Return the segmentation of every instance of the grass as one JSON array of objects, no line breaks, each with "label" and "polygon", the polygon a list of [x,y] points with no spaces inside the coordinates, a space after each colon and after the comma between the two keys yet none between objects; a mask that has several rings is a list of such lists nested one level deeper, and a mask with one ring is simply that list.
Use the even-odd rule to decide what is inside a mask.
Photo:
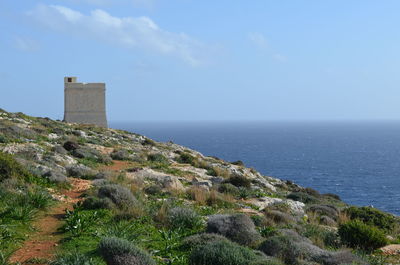
[{"label": "grass", "polygon": [[32,231],[31,223],[35,218],[40,210],[46,209],[53,204],[51,197],[42,190],[38,188],[27,191],[23,191],[17,193],[13,190],[8,190],[1,188],[0,195],[0,253],[2,253],[3,257],[11,254],[22,242],[26,237],[26,235]]}]

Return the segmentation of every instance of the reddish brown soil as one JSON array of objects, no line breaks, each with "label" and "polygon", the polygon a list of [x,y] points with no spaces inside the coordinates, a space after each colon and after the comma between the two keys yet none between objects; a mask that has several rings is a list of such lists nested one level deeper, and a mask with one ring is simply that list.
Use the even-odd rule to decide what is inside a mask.
[{"label": "reddish brown soil", "polygon": [[131,167],[132,167],[131,163],[127,161],[123,161],[113,160],[113,164],[111,165],[105,166],[101,168],[102,170],[113,171],[119,171],[127,169]]},{"label": "reddish brown soil", "polygon": [[90,187],[90,181],[79,179],[70,179],[70,180],[72,186],[71,190],[67,190],[61,193],[61,202],[56,206],[52,208],[47,212],[40,216],[38,220],[34,222],[33,226],[37,231],[30,236],[28,240],[24,242],[23,246],[12,255],[10,259],[11,262],[19,262],[23,264],[28,260],[37,259],[44,259],[48,260],[53,257],[57,246],[62,236],[57,231],[62,224],[64,215],[66,209],[72,210],[74,204],[80,200],[79,196]]}]

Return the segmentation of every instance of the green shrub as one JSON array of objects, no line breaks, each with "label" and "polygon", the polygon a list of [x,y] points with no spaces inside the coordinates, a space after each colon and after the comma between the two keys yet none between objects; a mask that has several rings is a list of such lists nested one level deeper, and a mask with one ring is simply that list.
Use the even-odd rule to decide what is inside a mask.
[{"label": "green shrub", "polygon": [[259,259],[255,253],[249,248],[243,247],[235,243],[227,241],[214,241],[196,248],[191,252],[189,260],[189,265],[210,265],[208,264],[217,265],[248,265],[249,263],[257,261]]},{"label": "green shrub", "polygon": [[6,179],[11,178],[27,178],[29,175],[27,171],[12,157],[14,156],[1,152],[0,153],[0,182]]},{"label": "green shrub", "polygon": [[193,156],[187,153],[181,153],[177,160],[177,162],[185,164],[189,164],[194,165],[198,163],[197,159]]},{"label": "green shrub", "polygon": [[106,237],[101,240],[99,246],[99,250],[101,254],[109,265],[124,265],[128,264],[143,265],[156,265],[155,261],[152,259],[148,253],[126,240],[114,237]]},{"label": "green shrub", "polygon": [[90,196],[89,195],[82,203],[83,210],[84,209],[88,210],[103,209],[112,209],[112,208],[114,205],[112,201],[108,198],[101,198]]},{"label": "green shrub", "polygon": [[318,203],[319,201],[316,197],[304,192],[292,192],[294,193],[290,193],[287,197],[288,199],[292,199],[293,200],[302,202],[306,204],[314,203]]},{"label": "green shrub", "polygon": [[94,265],[96,264],[93,260],[92,258],[86,256],[86,255],[76,252],[72,252],[74,253],[71,253],[60,255],[56,257],[55,261],[51,262],[50,265]]},{"label": "green shrub", "polygon": [[375,226],[381,229],[388,231],[392,230],[395,225],[398,221],[393,215],[386,213],[383,212],[377,209],[370,207],[356,207],[352,206],[345,210],[345,212],[349,215],[351,219],[359,219],[365,223],[371,225]]},{"label": "green shrub", "polygon": [[230,163],[234,164],[232,165],[244,166],[244,165],[243,161],[239,160],[236,161]]},{"label": "green shrub", "polygon": [[159,195],[163,193],[162,188],[158,185],[153,185],[146,187],[144,190],[146,194],[153,195]]},{"label": "green shrub", "polygon": [[258,229],[261,235],[262,236],[266,238],[268,238],[268,237],[276,235],[278,232],[276,227],[270,226],[263,226]]},{"label": "green shrub", "polygon": [[139,203],[137,199],[134,196],[129,189],[120,185],[116,184],[108,184],[99,188],[98,192],[98,196],[101,198],[107,198],[111,200],[118,208],[123,209],[129,209],[129,208],[137,206]]},{"label": "green shrub", "polygon": [[237,174],[235,174],[232,176],[223,183],[229,183],[237,187],[241,187],[250,188],[251,184],[251,180],[247,178],[244,176]]},{"label": "green shrub", "polygon": [[175,207],[168,211],[168,217],[167,215],[169,225],[173,228],[181,228],[192,229],[200,227],[202,225],[202,221],[201,216],[196,213],[193,209],[180,207]]},{"label": "green shrub", "polygon": [[149,154],[147,157],[149,161],[154,162],[163,163],[167,163],[168,161],[168,159],[163,155],[159,153],[155,153],[157,154]]},{"label": "green shrub", "polygon": [[155,141],[152,140],[148,138],[146,138],[142,143],[142,145],[146,146],[146,145],[150,146],[154,146],[156,145]]},{"label": "green shrub", "polygon": [[9,141],[9,139],[4,135],[0,135],[0,143],[8,143]]},{"label": "green shrub", "polygon": [[229,194],[236,196],[239,192],[239,189],[237,187],[230,183],[221,183],[223,184],[219,185],[218,190],[219,192]]},{"label": "green shrub", "polygon": [[343,243],[344,243],[350,247],[362,249],[367,251],[371,251],[378,248],[385,246],[388,242],[383,231],[376,227],[366,224],[359,220],[353,220],[339,226],[338,232]]}]

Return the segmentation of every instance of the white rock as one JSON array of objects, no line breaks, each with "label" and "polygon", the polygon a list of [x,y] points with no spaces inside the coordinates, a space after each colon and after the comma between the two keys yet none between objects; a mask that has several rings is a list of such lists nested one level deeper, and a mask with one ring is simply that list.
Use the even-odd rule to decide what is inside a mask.
[{"label": "white rock", "polygon": [[259,198],[248,200],[247,202],[254,205],[258,207],[260,211],[264,209],[270,205],[276,204],[277,203],[281,203],[283,200],[279,198],[265,197],[261,197],[263,198]]},{"label": "white rock", "polygon": [[304,215],[305,213],[304,209],[305,205],[303,202],[291,200],[289,199],[284,202],[288,205],[289,205],[290,208],[292,213],[298,215]]}]

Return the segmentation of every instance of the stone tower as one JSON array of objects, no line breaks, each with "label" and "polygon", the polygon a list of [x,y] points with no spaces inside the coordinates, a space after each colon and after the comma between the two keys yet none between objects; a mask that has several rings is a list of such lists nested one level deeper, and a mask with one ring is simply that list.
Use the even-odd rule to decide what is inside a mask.
[{"label": "stone tower", "polygon": [[92,124],[103,127],[107,127],[105,100],[105,83],[78,83],[76,77],[64,77],[64,98],[65,102],[64,121],[71,123]]}]

